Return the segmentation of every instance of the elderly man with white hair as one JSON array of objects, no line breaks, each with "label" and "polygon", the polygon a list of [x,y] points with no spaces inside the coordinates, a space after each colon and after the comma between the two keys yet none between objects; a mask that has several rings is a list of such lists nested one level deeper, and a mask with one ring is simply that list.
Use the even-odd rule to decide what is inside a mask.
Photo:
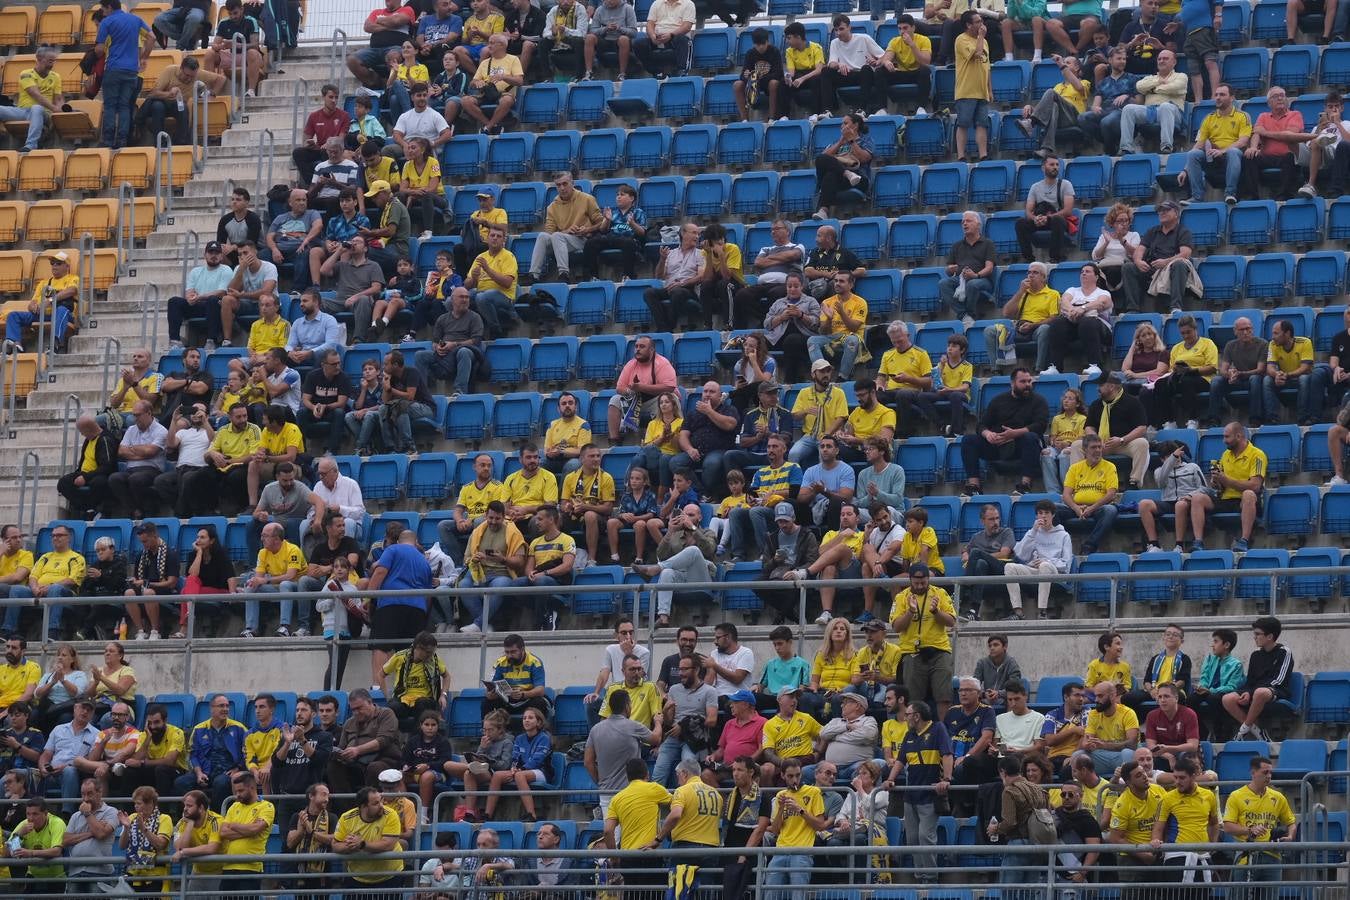
[{"label": "elderly man with white hair", "polygon": [[699,505],[690,503],[671,516],[668,532],[657,547],[658,564],[632,566],[635,572],[647,578],[655,577],[659,585],[672,587],[655,592],[657,626],[662,627],[668,626],[673,598],[673,586],[713,580],[716,540],[711,530],[701,527],[702,512]]},{"label": "elderly man with white hair", "polygon": [[718,498],[726,495],[724,455],[728,451],[734,449],[741,420],[740,413],[724,393],[717,381],[709,381],[702,386],[700,399],[685,417],[677,439],[680,451],[671,458],[671,471],[686,468],[699,471],[702,490],[708,495]]},{"label": "elderly man with white hair", "polygon": [[997,255],[994,243],[982,234],[983,217],[978,211],[968,210],[961,215],[962,238],[953,244],[946,261],[946,276],[939,283],[939,295],[955,317],[960,319],[967,328],[975,322],[972,313],[976,313],[981,302],[992,302],[994,295],[995,266]]},{"label": "elderly man with white hair", "polygon": [[311,490],[311,509],[302,526],[302,534],[312,533],[318,540],[323,538],[322,523],[327,509],[339,509],[345,520],[346,535],[360,542],[362,536],[365,508],[361,488],[356,480],[340,473],[337,463],[330,455],[318,459],[317,466],[318,479]]},{"label": "elderly man with white hair", "polygon": [[1029,263],[1027,274],[1014,295],[1003,307],[1001,316],[1014,322],[1012,333],[1002,334],[1007,328],[1002,323],[984,328],[984,334],[989,360],[1000,366],[1015,366],[1017,362],[1016,343],[1034,341],[1036,348],[1035,372],[1042,372],[1048,364],[1050,323],[1059,314],[1060,292],[1048,286],[1049,267],[1044,263],[1036,261]]},{"label": "elderly man with white hair", "polygon": [[816,246],[807,256],[804,272],[806,291],[819,302],[835,293],[833,277],[835,273],[841,271],[853,273],[855,279],[864,277],[868,272],[856,255],[850,250],[840,246],[837,229],[830,225],[821,225],[816,231]]},{"label": "elderly man with white hair", "polygon": [[61,75],[53,69],[59,52],[56,48],[44,45],[37,50],[34,68],[19,72],[19,96],[15,105],[0,105],[0,122],[13,121],[27,121],[29,125],[22,152],[36,150],[44,131],[51,120],[52,113],[59,110],[63,100]]}]

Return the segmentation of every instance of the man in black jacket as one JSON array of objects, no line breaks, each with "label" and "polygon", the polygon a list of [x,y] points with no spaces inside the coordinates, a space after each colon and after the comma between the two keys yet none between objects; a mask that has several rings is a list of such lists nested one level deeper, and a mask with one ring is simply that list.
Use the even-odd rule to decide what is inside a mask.
[{"label": "man in black jacket", "polygon": [[[1141,488],[1150,458],[1150,447],[1147,437],[1147,414],[1142,402],[1136,397],[1123,391],[1123,377],[1117,371],[1099,376],[1099,398],[1090,405],[1086,415],[1085,434],[1097,434],[1103,439],[1103,451],[1106,456],[1128,456],[1131,461],[1128,489],[1135,490]],[[1085,459],[1082,438],[1070,446],[1070,464]]]},{"label": "man in black jacket", "polygon": [[76,428],[84,440],[77,458],[79,464],[77,469],[61,477],[57,484],[58,493],[64,498],[71,509],[81,512],[86,519],[91,519],[100,510],[108,496],[108,479],[118,468],[117,444],[112,438],[98,423],[93,415],[84,414],[77,419]]},{"label": "man in black jacket", "polygon": [[1024,493],[1034,489],[1033,481],[1040,472],[1040,455],[1045,430],[1049,420],[1049,410],[1045,399],[1033,392],[1033,377],[1028,369],[1018,366],[1011,375],[1011,391],[994,398],[981,417],[976,434],[966,434],[961,440],[961,456],[967,477],[963,494],[981,493],[980,460],[1018,460],[1020,475],[1017,489]]},{"label": "man in black jacket", "polygon": [[1271,615],[1257,618],[1252,624],[1252,635],[1257,648],[1249,658],[1246,680],[1237,691],[1225,694],[1222,700],[1223,707],[1239,725],[1234,740],[1247,739],[1269,741],[1269,737],[1257,724],[1265,707],[1276,701],[1291,698],[1291,679],[1294,672],[1294,655],[1278,641],[1282,628],[1280,621]]}]

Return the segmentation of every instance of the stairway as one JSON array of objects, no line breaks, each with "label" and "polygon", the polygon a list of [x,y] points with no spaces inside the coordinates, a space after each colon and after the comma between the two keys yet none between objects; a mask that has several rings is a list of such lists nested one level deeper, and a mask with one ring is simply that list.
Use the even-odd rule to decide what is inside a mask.
[{"label": "stairway", "polygon": [[[247,187],[259,209],[271,184],[291,182],[292,106],[298,83],[303,93],[294,121],[297,135],[308,113],[318,106],[320,86],[330,80],[329,46],[305,44],[291,53],[261,85],[258,97],[248,99],[244,113],[209,151],[203,167],[184,188],[143,246],[133,252],[123,275],[109,288],[106,298],[95,297],[91,322],[71,342],[69,354],[55,356],[48,382],[39,385],[16,412],[13,439],[0,430],[0,476],[17,487],[0,497],[0,523],[20,520],[18,483],[25,455],[31,450],[39,456],[39,483],[34,521],[38,527],[59,515],[56,479],[73,465],[81,440],[62,416],[69,394],[78,397],[81,410],[97,412],[106,403],[103,360],[109,340],[120,342],[120,354],[107,376],[112,383],[133,349],[148,345],[154,365],[168,348],[166,299],[181,292],[184,273],[182,247],[189,232],[196,231],[201,245],[214,238],[217,220],[224,213],[226,192],[231,185]],[[151,318],[145,304],[151,286],[158,288],[160,299]],[[61,459],[63,433],[70,431],[66,460]],[[188,269],[201,263],[200,248],[187,263]],[[270,128],[274,142],[269,153],[264,133]],[[158,340],[152,341],[154,318],[158,318]]]}]

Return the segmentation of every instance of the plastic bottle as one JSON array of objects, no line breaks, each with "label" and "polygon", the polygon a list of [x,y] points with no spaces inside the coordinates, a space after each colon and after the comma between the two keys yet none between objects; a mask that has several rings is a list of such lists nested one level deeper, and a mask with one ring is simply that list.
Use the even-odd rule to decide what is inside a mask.
[{"label": "plastic bottle", "polygon": [[[993,835],[989,839],[991,844],[998,844],[1001,840],[1001,836],[995,831]],[[989,825],[996,827],[1000,821],[996,816],[992,816]]]},{"label": "plastic bottle", "polygon": [[119,622],[117,628],[117,633],[119,641],[123,641],[127,640],[128,628],[127,618],[123,617]]}]

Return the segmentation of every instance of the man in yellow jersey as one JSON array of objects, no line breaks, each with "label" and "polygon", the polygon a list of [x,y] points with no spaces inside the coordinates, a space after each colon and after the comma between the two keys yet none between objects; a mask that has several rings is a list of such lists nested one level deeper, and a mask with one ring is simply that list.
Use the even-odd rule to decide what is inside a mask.
[{"label": "man in yellow jersey", "polygon": [[55,46],[43,45],[38,48],[33,67],[19,71],[17,100],[12,104],[7,101],[0,113],[0,121],[28,121],[27,133],[20,152],[36,151],[44,132],[52,120],[52,114],[60,110],[64,100],[62,76],[54,67],[60,52]]},{"label": "man in yellow jersey", "polygon": [[[262,546],[258,553],[255,572],[244,587],[248,592],[286,594],[297,591],[299,575],[306,571],[307,563],[301,547],[286,540],[284,526],[276,522],[272,522],[263,527],[261,534]],[[245,605],[245,626],[240,637],[253,638],[260,630],[260,601],[248,601]],[[293,601],[285,597],[281,602],[281,623],[276,631],[279,636],[289,636]]]},{"label": "man in yellow jersey", "polygon": [[1254,527],[1262,506],[1262,495],[1268,464],[1266,454],[1251,442],[1244,427],[1239,422],[1230,422],[1224,429],[1224,443],[1227,449],[1216,463],[1211,463],[1210,487],[1219,494],[1217,500],[1207,491],[1198,491],[1177,504],[1177,515],[1183,515],[1183,501],[1188,507],[1195,538],[1191,552],[1204,549],[1203,537],[1209,513],[1240,513],[1241,537],[1232,544],[1232,552],[1247,552]]},{"label": "man in yellow jersey", "polygon": [[537,534],[533,520],[534,513],[542,506],[557,504],[559,497],[559,486],[556,477],[541,466],[541,459],[538,447],[531,442],[522,446],[519,455],[522,468],[506,477],[504,484],[504,500],[507,518],[517,526],[525,536],[533,536]]},{"label": "man in yellow jersey", "polygon": [[1261,408],[1269,422],[1278,423],[1280,406],[1279,393],[1291,387],[1297,387],[1297,415],[1300,426],[1316,424],[1326,398],[1326,390],[1331,377],[1330,367],[1316,365],[1313,343],[1308,337],[1295,337],[1293,324],[1288,320],[1278,320],[1275,325],[1268,347],[1268,360],[1262,382],[1263,399]]},{"label": "man in yellow jersey", "polygon": [[188,769],[188,757],[185,734],[180,727],[168,723],[168,710],[162,703],[152,703],[146,708],[145,727],[135,753],[125,762],[127,778],[133,787],[144,785],[154,787],[161,796],[174,795],[174,780]]},{"label": "man in yellow jersey", "polygon": [[277,467],[284,462],[295,463],[306,447],[304,437],[298,425],[291,420],[294,412],[282,404],[282,398],[274,397],[272,403],[266,409],[258,448],[249,464],[248,479],[247,483],[250,507],[257,507],[262,487],[275,480]]},{"label": "man in yellow jersey", "polygon": [[609,699],[615,692],[621,690],[627,693],[630,705],[627,717],[653,731],[653,744],[659,744],[663,699],[655,684],[648,680],[642,662],[637,656],[630,653],[623,658],[622,669],[623,679],[612,684],[606,689],[603,703],[598,714],[599,718],[609,718],[611,711]]},{"label": "man in yellow jersey", "polygon": [[[516,524],[506,518],[506,507],[502,500],[492,500],[487,504],[483,522],[476,527],[470,535],[462,560],[469,576],[461,584],[466,587],[497,588],[509,586],[512,580],[524,571],[526,562],[526,547],[524,539]],[[471,594],[462,596],[461,602],[473,620],[459,629],[465,633],[477,633],[483,629],[486,618],[501,612],[499,597],[492,594]],[[546,473],[547,481],[556,487],[556,481]],[[537,450],[533,456],[537,463]]]},{"label": "man in yellow jersey", "polygon": [[[881,773],[879,783],[899,784],[904,776],[904,761],[899,751],[909,730],[908,712],[909,708],[909,699],[903,685],[891,684],[886,687],[884,702],[884,719],[881,723],[880,738],[883,759],[886,764]],[[883,623],[882,632],[886,628]]]},{"label": "man in yellow jersey", "polygon": [[852,272],[838,271],[833,278],[835,294],[821,302],[820,334],[807,338],[808,353],[814,364],[831,356],[838,356],[838,372],[842,378],[851,378],[856,359],[862,355],[864,363],[871,355],[864,355],[863,335],[868,315],[868,302],[854,292],[856,279]]},{"label": "man in yellow jersey", "polygon": [[947,630],[956,624],[956,612],[950,596],[944,589],[930,585],[930,570],[927,564],[919,563],[909,567],[909,586],[896,594],[889,617],[892,627],[900,636],[900,645],[903,655],[902,678],[911,700],[934,701],[940,718],[944,717],[951,704],[951,682],[955,673],[950,636]]},{"label": "man in yellow jersey", "polygon": [[887,623],[875,618],[864,625],[865,644],[854,654],[850,679],[853,689],[868,698],[870,712],[884,714],[882,707],[890,687],[899,679],[902,654],[898,644],[887,641]]},{"label": "man in yellow jersey", "polygon": [[65,352],[70,334],[79,328],[75,317],[75,306],[80,284],[79,275],[72,274],[69,255],[62,250],[48,255],[51,273],[48,278],[36,281],[31,298],[26,307],[9,311],[4,317],[5,338],[4,349],[5,354],[23,351],[23,339],[25,331],[34,328],[42,317],[42,311],[45,307],[46,327],[55,338],[56,352]]},{"label": "man in yellow jersey", "polygon": [[988,156],[989,118],[988,107],[993,98],[991,84],[991,57],[984,16],[976,8],[967,8],[960,16],[961,33],[954,40],[956,124],[954,142],[958,153],[966,153],[968,132],[974,128],[979,160],[983,161]]},{"label": "man in yellow jersey", "polygon": [[[219,828],[223,855],[258,856],[265,854],[268,837],[275,819],[274,804],[260,798],[255,777],[248,771],[234,773],[231,779],[234,801],[227,809]],[[230,861],[222,864],[222,874],[240,876],[228,879],[226,891],[234,896],[258,895],[261,891],[262,861]]]},{"label": "man in yellow jersey", "polygon": [[549,424],[544,441],[544,467],[556,475],[567,475],[581,467],[582,447],[591,443],[592,435],[588,420],[579,414],[577,396],[569,391],[563,391],[557,398],[558,417]]},{"label": "man in yellow jersey", "polygon": [[[26,585],[34,563],[33,553],[23,546],[23,534],[18,525],[8,524],[0,528],[0,547],[4,548],[0,555],[0,596],[8,597],[14,587]],[[97,428],[91,417],[82,415],[81,419]],[[86,448],[94,446],[94,441],[86,441]],[[9,698],[9,703],[20,698],[15,696]],[[104,433],[99,429],[98,434]]]},{"label": "man in yellow jersey", "polygon": [[249,410],[246,404],[237,401],[228,411],[229,425],[216,431],[206,458],[211,467],[195,472],[182,490],[196,496],[215,496],[241,507],[246,502],[249,465],[261,442],[261,431],[257,425],[249,421]]},{"label": "man in yellow jersey", "polygon": [[[706,784],[701,778],[701,765],[695,760],[682,760],[676,767],[676,776],[679,786],[673,793],[669,811],[650,849],[656,850],[665,839],[671,838],[671,850],[696,849],[721,846],[721,817],[723,801],[717,789]],[[695,876],[698,865],[711,861],[693,856],[674,856],[669,859],[669,869],[677,874],[677,887],[688,883],[681,867],[694,867]]]},{"label": "man in yellow jersey", "polygon": [[[1207,175],[1223,176],[1226,200],[1231,205],[1236,203],[1244,152],[1251,140],[1253,130],[1251,120],[1247,113],[1235,107],[1233,92],[1229,85],[1220,83],[1213,88],[1214,111],[1208,114],[1201,123],[1192,149],[1186,153],[1185,172],[1178,179],[1179,185],[1189,187],[1190,202],[1200,202],[1204,200]],[[1193,84],[1198,76],[1192,71]]]},{"label": "man in yellow jersey", "polygon": [[507,234],[505,225],[494,224],[489,226],[486,250],[475,258],[465,276],[465,285],[470,288],[474,307],[483,319],[486,339],[490,340],[505,336],[507,331],[520,322],[513,309],[518,285],[518,262],[514,254],[505,248]]},{"label": "man in yellow jersey", "polygon": [[811,362],[811,384],[798,393],[791,410],[793,418],[800,424],[802,435],[791,447],[787,457],[799,466],[808,466],[818,461],[818,441],[821,436],[835,433],[846,420],[849,412],[847,401],[842,389],[837,385],[832,384],[833,368],[830,362],[822,358]]},{"label": "man in yellow jersey", "polygon": [[453,508],[452,518],[443,519],[437,526],[437,535],[443,550],[458,562],[463,562],[463,543],[471,532],[484,521],[488,504],[495,500],[504,500],[504,484],[494,477],[494,462],[490,454],[480,453],[473,460],[474,480],[461,486]]},{"label": "man in yellow jersey", "polygon": [[761,765],[761,783],[767,786],[775,784],[780,773],[790,764],[800,765],[814,762],[814,742],[821,729],[820,723],[812,716],[798,710],[798,696],[801,688],[784,688],[777,694],[778,712],[764,723],[762,749],[755,755],[755,761]]},{"label": "man in yellow jersey", "polygon": [[1159,874],[1159,880],[1185,884],[1208,883],[1212,880],[1209,870],[1210,854],[1206,852],[1163,850],[1164,838],[1169,819],[1177,822],[1176,844],[1218,843],[1220,827],[1217,796],[1212,790],[1198,786],[1196,782],[1201,768],[1192,757],[1183,757],[1174,765],[1175,787],[1164,794],[1159,814],[1153,826],[1151,845],[1155,851],[1160,851],[1166,871]]},{"label": "man in yellow jersey", "polygon": [[[731,551],[733,560],[747,560],[764,553],[769,544],[769,535],[774,523],[775,507],[782,502],[794,502],[801,486],[802,470],[798,463],[787,460],[789,435],[781,433],[769,433],[765,440],[766,458],[750,479],[749,493],[753,495],[753,505],[731,509],[722,545]],[[725,457],[730,468],[742,468],[740,459],[733,465],[734,455],[744,451],[730,451]],[[753,546],[747,542],[747,531],[753,534]]]},{"label": "man in yellow jersey", "polygon": [[[76,596],[85,578],[86,562],[82,554],[71,548],[72,532],[67,525],[56,525],[50,532],[52,549],[38,558],[31,570],[26,585],[16,584],[10,590],[10,598],[37,598],[45,605],[50,605],[48,640],[61,640],[61,623],[64,607],[55,603],[59,598]],[[20,606],[8,606],[4,617],[3,632],[14,635],[18,630]],[[31,699],[31,695],[20,699]]]},{"label": "man in yellow jersey", "polygon": [[1134,750],[1139,744],[1139,723],[1136,713],[1121,702],[1122,692],[1114,682],[1102,681],[1094,686],[1095,704],[1088,714],[1085,733],[1079,747],[1090,754],[1097,773],[1110,777],[1118,766],[1133,759]]},{"label": "man in yellow jersey", "polygon": [[[645,761],[639,757],[626,762],[625,769],[628,785],[612,797],[604,824],[604,845],[610,849],[629,851],[649,851],[658,845],[659,806],[672,803],[673,797],[666,788],[649,780],[648,771]],[[637,859],[626,858],[613,863],[623,870],[624,885],[654,887],[666,885],[666,872],[658,869],[634,869]]]},{"label": "man in yellow jersey", "polygon": [[[1170,377],[1156,381],[1153,393],[1153,421],[1166,418],[1163,427],[1167,429],[1175,428],[1179,422],[1184,422],[1187,429],[1196,430],[1202,407],[1198,397],[1208,387],[1210,380],[1218,371],[1219,351],[1213,340],[1200,334],[1195,316],[1187,314],[1177,319],[1177,327],[1181,340],[1171,347],[1169,354]],[[1173,298],[1173,303],[1179,303],[1179,298]]]},{"label": "man in yellow jersey", "polygon": [[397,811],[386,806],[380,791],[365,785],[356,792],[356,806],[346,812],[339,818],[331,846],[335,853],[352,858],[346,862],[350,889],[367,891],[384,887],[395,888],[405,862],[399,858],[364,859],[367,854],[382,854],[401,849],[400,837],[402,826]]},{"label": "man in yellow jersey", "polygon": [[[538,536],[530,541],[525,563],[525,574],[511,583],[516,587],[568,585],[572,583],[577,551],[575,538],[560,529],[560,517],[557,509],[551,506],[541,506],[534,518]],[[548,631],[556,630],[560,602],[556,595],[538,594],[529,599],[534,605],[536,630]]]},{"label": "man in yellow jersey", "polygon": [[[1251,781],[1230,794],[1225,807],[1222,825],[1224,831],[1235,840],[1252,848],[1237,855],[1234,879],[1251,884],[1274,884],[1282,880],[1284,871],[1278,865],[1286,860],[1274,847],[1251,847],[1255,845],[1292,842],[1297,838],[1298,824],[1285,796],[1270,786],[1273,775],[1273,762],[1266,757],[1258,756],[1250,760]],[[1245,895],[1252,900],[1272,900],[1279,893],[1273,888],[1250,889]]]},{"label": "man in yellow jersey", "polygon": [[[563,515],[563,524],[570,531],[580,523],[583,527],[587,551],[592,561],[599,559],[599,541],[602,523],[607,521],[613,513],[616,499],[616,488],[613,476],[601,468],[602,451],[594,443],[585,443],[580,450],[581,467],[563,477],[560,508]],[[611,547],[611,552],[617,552],[617,548]]]},{"label": "man in yellow jersey", "polygon": [[[1011,333],[1003,323],[985,327],[984,334],[988,358],[1000,366],[1015,366],[1018,358],[1017,342],[1036,343],[1036,371],[1041,372],[1048,366],[1050,325],[1059,312],[1060,292],[1047,285],[1049,268],[1038,260],[1029,264],[1026,274],[1012,298],[1002,307],[1001,316],[1014,322]],[[1035,183],[1034,187],[1046,183],[1042,181]]]},{"label": "man in yellow jersey", "polygon": [[857,405],[850,413],[848,418],[835,437],[840,444],[840,458],[847,463],[862,462],[866,460],[865,446],[868,439],[881,436],[889,445],[896,433],[897,420],[895,411],[879,402],[873,379],[862,378],[855,381],[855,390]]},{"label": "man in yellow jersey", "polygon": [[914,433],[914,416],[913,403],[920,393],[933,389],[933,362],[928,353],[913,343],[906,323],[898,320],[887,325],[886,332],[893,348],[883,353],[875,381],[877,395],[881,403],[895,407],[896,419],[895,428],[903,438]]},{"label": "man in yellow jersey", "polygon": [[[192,790],[183,796],[183,814],[176,827],[173,848],[172,861],[180,865],[195,857],[220,854],[222,843],[220,833],[223,817],[209,808],[209,801],[205,793],[199,790]],[[190,872],[185,872],[189,885],[188,892],[205,894],[218,889],[223,863],[193,863]]]},{"label": "man in yellow jersey", "polygon": [[1118,854],[1118,862],[1122,867],[1119,880],[1125,882],[1150,882],[1158,879],[1156,870],[1152,870],[1159,860],[1159,855],[1151,845],[1154,826],[1158,820],[1165,790],[1150,781],[1148,772],[1136,763],[1131,761],[1121,766],[1120,778],[1128,788],[1115,800],[1109,821],[1109,832],[1105,842],[1109,844],[1130,844],[1138,848]]},{"label": "man in yellow jersey", "polygon": [[788,900],[801,894],[799,890],[773,889],[788,885],[800,889],[810,884],[813,856],[793,853],[792,849],[815,847],[817,833],[828,826],[823,797],[819,788],[813,785],[802,785],[802,764],[794,759],[784,763],[782,774],[786,788],[778,793],[773,802],[773,813],[769,831],[776,836],[776,844],[780,852],[772,857],[768,864],[765,882],[770,900]]},{"label": "man in yellow jersey", "polygon": [[1091,531],[1082,544],[1081,551],[1084,555],[1094,553],[1102,541],[1111,531],[1119,512],[1115,502],[1119,495],[1119,480],[1116,465],[1104,459],[1104,446],[1102,438],[1093,432],[1081,438],[1085,458],[1071,465],[1065,477],[1063,492],[1057,512],[1062,524],[1067,528],[1069,523],[1091,523]]},{"label": "man in yellow jersey", "polygon": [[[818,557],[806,567],[795,571],[792,577],[801,580],[817,577],[824,579],[857,579],[861,573],[861,561],[864,532],[859,528],[857,506],[851,502],[844,502],[839,509],[839,528],[826,532],[821,542]],[[825,625],[834,617],[833,606],[836,590],[832,587],[820,587],[819,592],[822,611],[816,620],[817,624]]]},{"label": "man in yellow jersey", "polygon": [[274,348],[285,348],[290,332],[290,322],[280,315],[278,299],[269,293],[258,299],[260,318],[250,326],[247,344],[248,357],[237,357],[229,360],[229,370],[237,370],[246,375],[254,366],[263,365],[269,352]]}]

